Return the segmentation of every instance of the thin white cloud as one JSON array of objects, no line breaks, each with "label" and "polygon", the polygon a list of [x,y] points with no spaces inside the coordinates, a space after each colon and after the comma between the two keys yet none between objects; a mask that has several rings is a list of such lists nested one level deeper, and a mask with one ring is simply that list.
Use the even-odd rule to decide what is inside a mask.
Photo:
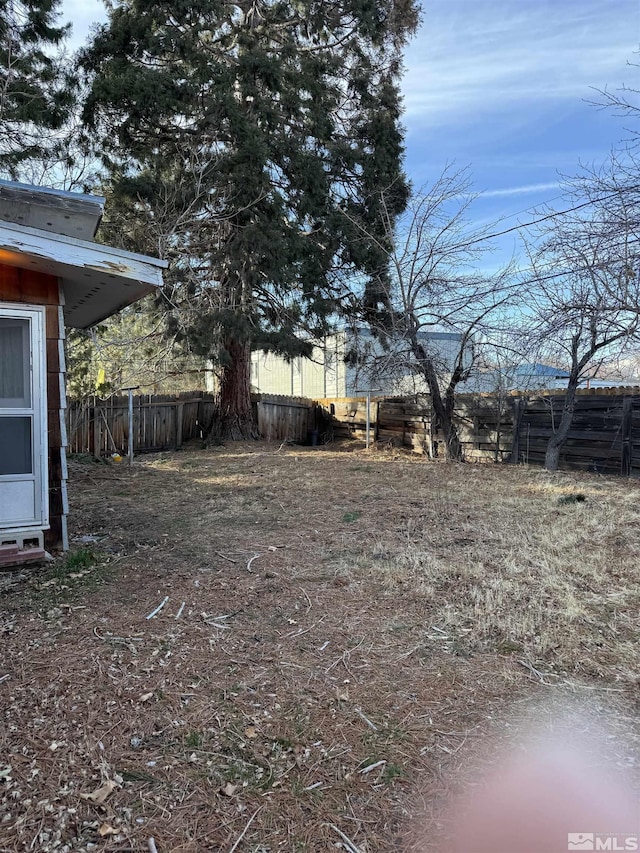
[{"label": "thin white cloud", "polygon": [[481,192],[479,197],[483,198],[504,197],[517,196],[559,189],[559,183],[555,182],[542,182],[537,183],[511,187],[489,190]]},{"label": "thin white cloud", "polygon": [[640,11],[637,0],[587,0],[583,3],[513,0],[433,0],[425,3],[423,28],[407,53],[404,92],[408,120],[425,115],[431,125],[457,118],[468,121],[473,116],[490,111],[520,110],[536,103],[585,99],[593,95],[590,88],[640,83],[640,71],[627,65],[640,43]]}]

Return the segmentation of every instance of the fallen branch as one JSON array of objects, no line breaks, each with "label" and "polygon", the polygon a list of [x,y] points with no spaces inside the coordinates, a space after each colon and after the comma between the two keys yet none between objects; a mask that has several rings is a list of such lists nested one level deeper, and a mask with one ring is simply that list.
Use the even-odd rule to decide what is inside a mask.
[{"label": "fallen branch", "polygon": [[258,813],[263,807],[261,806],[254,812],[245,826],[242,832],[233,845],[230,849],[228,853],[233,853],[237,848],[244,837],[250,826],[253,821]]},{"label": "fallen branch", "polygon": [[300,588],[304,595],[308,603],[307,612],[312,608],[312,603],[310,598],[306,591],[303,587],[300,587]]},{"label": "fallen branch", "polygon": [[307,633],[317,626],[318,623],[314,623],[313,625],[306,629],[299,629],[286,635],[288,637],[294,637],[300,636]]},{"label": "fallen branch", "polygon": [[252,573],[251,567],[252,563],[262,555],[258,554],[255,554],[254,556],[250,558],[248,562],[246,567],[248,572]]},{"label": "fallen branch", "polygon": [[518,663],[539,679],[540,683],[546,686],[555,686],[550,682],[545,680],[545,673],[543,673],[533,666],[529,660],[523,659],[516,659],[517,664]]},{"label": "fallen branch", "polygon": [[351,839],[336,826],[333,824],[327,824],[330,828],[336,832],[342,839],[344,843],[343,846],[351,853],[362,853],[359,849]]},{"label": "fallen branch", "polygon": [[362,776],[372,771],[377,768],[382,766],[386,764],[386,760],[383,759],[373,763],[363,768],[358,771]]},{"label": "fallen branch", "polygon": [[350,654],[358,649],[362,644],[365,640],[360,640],[355,646],[350,649],[345,649],[340,657],[335,660],[324,670],[325,674],[331,671],[337,665],[342,662],[345,668],[350,675],[353,675],[347,666],[346,661],[350,656]]},{"label": "fallen branch", "polygon": [[169,600],[169,596],[165,596],[163,600],[150,614],[146,616],[146,619],[149,620],[153,618],[158,615],[158,614],[164,607]]},{"label": "fallen branch", "polygon": [[216,555],[233,564],[237,564],[237,561],[230,558],[220,552],[216,552],[215,551]]},{"label": "fallen branch", "polygon": [[354,710],[359,717],[374,731],[378,730],[375,724],[365,716],[363,712],[358,708],[354,706]]},{"label": "fallen branch", "polygon": [[148,840],[147,844],[149,852],[150,853],[158,853],[154,837],[150,837]]},{"label": "fallen branch", "polygon": [[399,655],[396,659],[396,661],[404,660],[409,657],[415,652],[419,650],[424,647],[424,643],[422,641],[415,645],[408,650]]},{"label": "fallen branch", "polygon": [[134,655],[137,654],[138,650],[134,644],[143,640],[143,637],[122,637],[100,634],[97,627],[93,627],[93,633],[96,638],[106,643],[123,645],[129,649]]},{"label": "fallen branch", "polygon": [[179,619],[181,616],[185,607],[186,602],[184,600],[181,604],[179,609],[176,614],[175,619]]},{"label": "fallen branch", "polygon": [[231,626],[227,624],[220,624],[222,620],[230,618],[231,614],[222,615],[215,617],[210,617],[204,611],[201,615],[205,624],[223,630],[227,630],[231,629]]}]

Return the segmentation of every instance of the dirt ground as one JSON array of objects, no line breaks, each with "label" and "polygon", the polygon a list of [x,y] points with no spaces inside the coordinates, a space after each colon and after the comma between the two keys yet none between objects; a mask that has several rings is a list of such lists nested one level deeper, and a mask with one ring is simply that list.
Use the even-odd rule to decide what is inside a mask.
[{"label": "dirt ground", "polygon": [[5,572],[0,579],[0,851],[148,851],[153,837],[158,853],[314,851],[434,851],[447,826],[442,808],[452,790],[498,742],[508,740],[520,716],[552,717],[558,708],[585,708],[610,724],[610,759],[633,768],[638,754],[637,698],[640,657],[640,511],[637,482],[506,466],[442,464],[394,451],[250,445],[140,457],[132,468],[80,459],[70,461],[71,551],[42,569]]}]

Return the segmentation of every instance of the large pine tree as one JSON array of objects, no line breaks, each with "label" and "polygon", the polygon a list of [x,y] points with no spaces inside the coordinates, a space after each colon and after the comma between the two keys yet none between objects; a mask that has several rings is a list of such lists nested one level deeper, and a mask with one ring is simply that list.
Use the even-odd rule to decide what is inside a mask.
[{"label": "large pine tree", "polygon": [[[382,188],[387,190],[385,216],[395,217],[406,205],[408,190],[402,166],[399,83],[403,45],[418,23],[414,0],[119,0],[83,60],[92,80],[84,115],[100,138],[114,199],[131,217],[131,234],[146,234],[138,248],[154,249],[173,259],[172,288],[168,301],[172,321],[198,351],[220,364],[220,401],[225,435],[237,438],[251,433],[249,361],[251,349],[270,349],[291,356],[311,351],[306,334],[322,334],[345,297],[345,273],[359,273],[364,282],[378,280],[387,236],[376,201]],[[366,294],[373,306],[379,294]]]},{"label": "large pine tree", "polygon": [[0,173],[18,178],[28,161],[38,160],[50,150],[55,141],[55,132],[61,128],[68,117],[74,101],[75,93],[73,80],[60,57],[60,51],[70,26],[58,26],[60,0],[0,0]]}]

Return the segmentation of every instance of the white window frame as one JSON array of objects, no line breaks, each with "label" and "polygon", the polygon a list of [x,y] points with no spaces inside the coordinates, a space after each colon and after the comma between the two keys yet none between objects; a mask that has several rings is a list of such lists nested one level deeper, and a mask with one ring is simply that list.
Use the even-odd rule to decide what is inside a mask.
[{"label": "white window frame", "polygon": [[33,475],[0,475],[0,488],[3,481],[29,480],[32,476],[35,480],[36,508],[36,518],[18,522],[5,523],[0,520],[0,530],[33,528],[43,530],[49,528],[48,448],[46,340],[45,336],[46,322],[45,307],[27,304],[1,302],[0,307],[0,318],[28,319],[30,325],[31,391],[31,408],[2,408],[2,414],[19,416],[29,411],[33,418],[32,445]]}]

